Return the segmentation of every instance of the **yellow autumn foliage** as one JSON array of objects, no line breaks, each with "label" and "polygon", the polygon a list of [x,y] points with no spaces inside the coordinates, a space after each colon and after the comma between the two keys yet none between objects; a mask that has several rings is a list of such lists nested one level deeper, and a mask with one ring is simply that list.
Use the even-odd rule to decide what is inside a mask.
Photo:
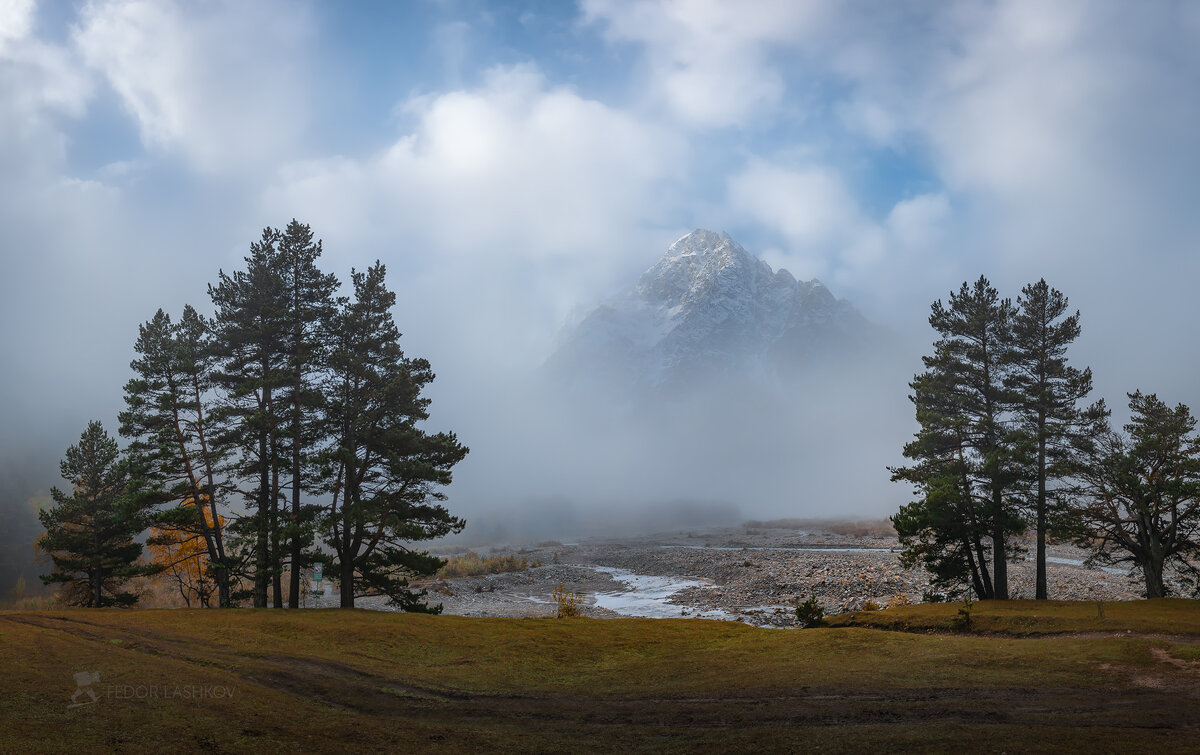
[{"label": "yellow autumn foliage", "polygon": [[[216,590],[216,583],[207,573],[209,559],[206,543],[201,534],[180,529],[155,527],[150,530],[150,542],[147,549],[153,563],[163,567],[163,574],[176,585],[186,604],[191,607],[193,599],[199,600],[200,605],[207,607],[210,599]],[[211,528],[213,524],[211,508],[205,507],[203,513],[207,525]],[[195,501],[189,497],[182,502],[181,506],[195,506]],[[224,517],[218,517],[221,527],[226,523]]]}]

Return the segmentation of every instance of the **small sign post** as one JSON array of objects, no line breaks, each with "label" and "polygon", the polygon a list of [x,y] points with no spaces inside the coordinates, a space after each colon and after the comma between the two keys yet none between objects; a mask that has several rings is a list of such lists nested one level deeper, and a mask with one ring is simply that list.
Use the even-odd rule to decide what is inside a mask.
[{"label": "small sign post", "polygon": [[323,564],[320,562],[314,562],[313,567],[313,578],[314,586],[313,591],[315,596],[323,596],[324,592],[323,587]]}]

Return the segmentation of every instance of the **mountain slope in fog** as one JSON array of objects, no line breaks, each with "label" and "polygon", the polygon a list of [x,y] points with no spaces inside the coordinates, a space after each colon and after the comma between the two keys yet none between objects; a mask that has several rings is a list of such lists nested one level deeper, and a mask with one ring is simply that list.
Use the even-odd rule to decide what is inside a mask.
[{"label": "mountain slope in fog", "polygon": [[887,468],[901,462],[900,448],[913,431],[912,408],[904,396],[914,367],[894,338],[816,281],[802,282],[756,258],[728,236],[698,229],[675,242],[626,292],[597,307],[561,334],[560,342],[537,376],[500,405],[512,418],[479,429],[473,436],[479,452],[455,481],[463,495],[490,502],[486,514],[472,512],[473,536],[493,534],[501,522],[509,533],[523,527],[547,537],[651,530],[695,526],[715,518],[802,516],[878,516],[893,511],[906,493],[890,482]]},{"label": "mountain slope in fog", "polygon": [[652,389],[690,385],[743,372],[792,375],[811,365],[859,351],[871,340],[873,329],[849,302],[837,299],[819,280],[798,281],[786,270],[775,271],[727,235],[699,229],[677,240],[629,291],[597,307],[565,334],[548,364],[552,371],[571,382],[600,380],[616,386]]}]

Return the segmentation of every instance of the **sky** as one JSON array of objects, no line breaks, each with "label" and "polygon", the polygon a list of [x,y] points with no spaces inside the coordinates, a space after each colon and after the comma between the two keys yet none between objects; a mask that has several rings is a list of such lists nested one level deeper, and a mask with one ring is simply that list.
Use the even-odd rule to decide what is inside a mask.
[{"label": "sky", "polygon": [[[521,413],[489,414],[528,367],[545,360],[564,324],[636,279],[676,237],[696,227],[727,231],[747,249],[802,279],[815,278],[914,345],[908,376],[933,338],[926,321],[930,303],[983,273],[1009,297],[1043,276],[1083,312],[1083,333],[1071,357],[1095,370],[1097,394],[1119,408],[1134,388],[1200,408],[1197,349],[1200,140],[1200,3],[1009,0],[881,3],[825,0],[595,0],[513,3],[436,0],[404,2],[0,0],[0,465],[10,477],[53,483],[57,460],[91,418],[114,429],[138,325],[160,308],[207,307],[206,288],[220,269],[235,269],[262,228],[300,219],[324,240],[324,267],[343,276],[380,258],[387,264],[406,350],[434,365],[432,425],[457,430],[471,450],[457,495],[469,511],[483,509],[506,429]],[[850,513],[885,514],[906,499],[874,468],[875,495],[843,504]],[[903,376],[881,397],[909,417]],[[875,439],[898,450],[906,434],[890,423]]]}]

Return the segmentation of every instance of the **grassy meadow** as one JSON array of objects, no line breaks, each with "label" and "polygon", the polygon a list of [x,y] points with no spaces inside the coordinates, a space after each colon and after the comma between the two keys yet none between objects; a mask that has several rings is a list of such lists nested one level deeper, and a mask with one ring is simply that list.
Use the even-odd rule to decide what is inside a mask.
[{"label": "grassy meadow", "polygon": [[[833,617],[828,628],[781,631],[703,620],[485,619],[359,611],[76,610],[0,612],[0,751],[160,751],[182,747],[210,752],[354,751],[745,751],[749,749],[847,751],[1121,751],[1196,752],[1200,742],[1200,601],[1164,600],[1123,603],[976,603],[968,631],[951,631],[961,603],[911,606]],[[94,673],[99,679],[80,687],[75,673]]]}]

